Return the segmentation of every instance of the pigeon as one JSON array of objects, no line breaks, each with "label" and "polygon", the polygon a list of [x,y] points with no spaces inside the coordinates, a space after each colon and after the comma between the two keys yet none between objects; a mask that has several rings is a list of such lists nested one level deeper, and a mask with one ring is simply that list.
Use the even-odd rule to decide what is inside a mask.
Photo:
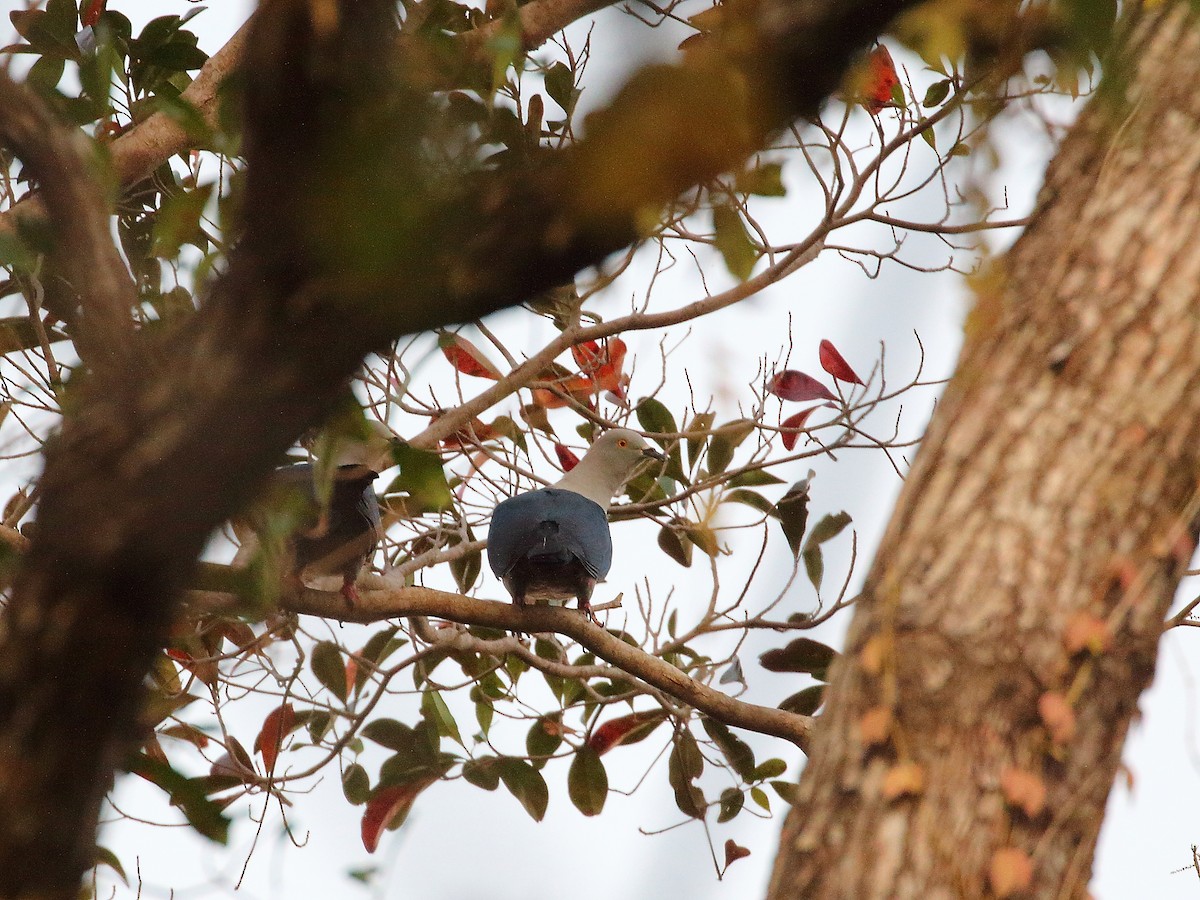
[{"label": "pigeon", "polygon": [[[282,494],[302,504],[300,525],[287,539],[287,572],[291,578],[303,584],[305,578],[342,575],[341,593],[351,607],[361,601],[355,582],[361,570],[374,553],[383,533],[377,496],[373,484],[380,474],[393,464],[391,449],[394,438],[387,426],[371,421],[366,439],[344,441],[337,450],[327,504],[321,505],[316,483],[317,468],[309,462],[279,467],[271,476],[268,491],[272,494]],[[255,551],[257,542],[243,538],[243,550]],[[239,550],[239,559],[246,559],[246,554]]]},{"label": "pigeon", "polygon": [[576,598],[582,611],[596,622],[589,603],[596,583],[604,578],[612,563],[612,545],[607,516],[608,505],[640,463],[648,459],[663,461],[663,455],[649,446],[638,433],[625,429],[613,429],[599,436],[580,462],[551,487],[517,495],[498,504],[491,518],[487,552],[490,566],[519,607],[531,602]]}]

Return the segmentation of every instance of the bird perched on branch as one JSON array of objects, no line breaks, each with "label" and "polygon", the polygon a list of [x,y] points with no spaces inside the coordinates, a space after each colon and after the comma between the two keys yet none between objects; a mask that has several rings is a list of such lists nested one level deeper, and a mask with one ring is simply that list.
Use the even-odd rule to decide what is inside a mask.
[{"label": "bird perched on branch", "polygon": [[[303,463],[280,467],[269,478],[268,493],[280,501],[293,504],[291,526],[283,541],[284,569],[290,577],[302,583],[307,578],[342,575],[341,593],[352,607],[359,601],[356,579],[383,537],[378,498],[373,486],[380,473],[393,465],[392,448],[395,438],[383,423],[369,422],[366,436],[339,439],[332,454],[333,470],[322,472],[319,464]],[[233,565],[243,564],[257,550],[264,531],[269,531],[260,513],[253,513],[250,523],[235,523],[234,529],[243,543]],[[278,504],[269,501],[265,506],[273,507]]]},{"label": "bird perched on branch", "polygon": [[581,461],[551,487],[519,494],[498,504],[492,516],[487,549],[490,566],[518,605],[575,597],[581,609],[595,622],[589,601],[596,583],[605,577],[612,562],[612,546],[606,509],[640,464],[648,459],[663,460],[662,454],[650,447],[638,433],[624,429],[613,429],[598,437]]}]

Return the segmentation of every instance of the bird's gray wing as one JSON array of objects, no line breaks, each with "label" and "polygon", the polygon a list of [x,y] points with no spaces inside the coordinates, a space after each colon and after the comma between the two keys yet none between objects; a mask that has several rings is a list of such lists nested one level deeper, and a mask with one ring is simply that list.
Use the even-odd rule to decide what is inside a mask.
[{"label": "bird's gray wing", "polygon": [[525,493],[501,502],[494,511],[489,529],[488,546],[489,563],[494,573],[502,579],[521,558],[562,558],[565,554],[577,559],[595,579],[603,579],[612,563],[612,546],[606,511],[592,500],[570,491],[551,488]]}]

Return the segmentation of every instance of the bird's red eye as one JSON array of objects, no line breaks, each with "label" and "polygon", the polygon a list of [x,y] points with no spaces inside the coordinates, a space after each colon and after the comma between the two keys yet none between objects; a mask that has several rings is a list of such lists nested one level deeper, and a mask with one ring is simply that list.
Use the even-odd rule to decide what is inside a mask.
[{"label": "bird's red eye", "polygon": [[622,439],[617,442],[619,447],[623,448],[627,446],[628,444],[627,440]]}]

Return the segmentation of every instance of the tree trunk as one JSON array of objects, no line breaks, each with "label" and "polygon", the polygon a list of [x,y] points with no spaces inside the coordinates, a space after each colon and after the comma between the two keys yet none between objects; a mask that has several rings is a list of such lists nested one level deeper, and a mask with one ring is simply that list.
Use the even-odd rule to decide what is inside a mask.
[{"label": "tree trunk", "polygon": [[1200,34],[1186,4],[1167,4],[1137,17],[1124,32],[1123,71],[1107,73],[1106,88],[1071,131],[1050,169],[1033,222],[979,293],[958,370],[936,412],[869,577],[782,840],[769,898],[1084,897],[1106,800],[1139,695],[1151,680],[1163,618],[1196,543],[1200,458],[1200,142]]}]

